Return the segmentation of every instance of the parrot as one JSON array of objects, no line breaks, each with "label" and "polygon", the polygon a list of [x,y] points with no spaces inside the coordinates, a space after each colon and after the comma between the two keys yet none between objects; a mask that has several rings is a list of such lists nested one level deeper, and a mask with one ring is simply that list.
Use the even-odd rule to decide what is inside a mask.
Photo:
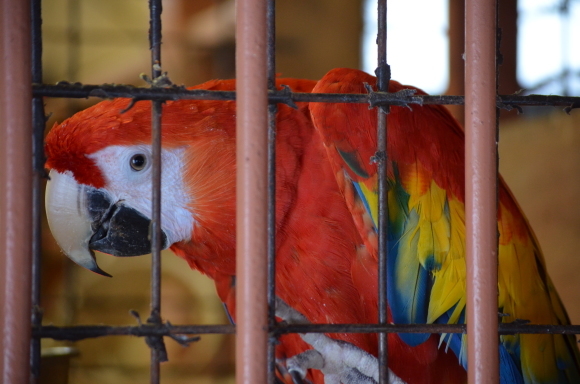
[{"label": "parrot", "polygon": [[[378,184],[376,163],[372,160],[377,150],[376,111],[358,103],[299,102],[294,106],[279,104],[276,119],[276,240],[275,313],[278,320],[293,323],[369,324],[378,320]],[[444,106],[414,104],[412,108],[392,105],[388,114],[387,167],[388,198],[387,271],[388,322],[396,324],[464,324],[466,303],[464,131]],[[81,266],[100,274],[109,275],[98,267],[94,251],[121,257],[150,253],[149,228],[151,221],[151,102],[120,98],[101,102],[53,126],[45,138],[46,167],[49,172],[46,194],[46,210],[51,232],[66,255]],[[217,294],[235,323],[236,302],[235,221],[236,166],[235,145],[236,102],[219,100],[169,100],[162,105],[162,136],[161,225],[163,246],[215,281]],[[570,324],[566,311],[549,277],[537,239],[510,190],[500,176],[498,183],[498,316],[503,323],[527,321],[533,324]],[[282,334],[276,347],[277,375],[284,382],[369,384],[378,382],[378,336],[372,333]],[[390,384],[456,384],[467,383],[466,334],[388,333],[388,367]],[[505,384],[580,383],[580,355],[573,335],[551,334],[498,335],[500,383]],[[292,92],[359,94],[368,92],[367,86],[376,87],[376,78],[357,69],[340,68],[331,70],[318,81],[277,77],[277,88],[289,87]],[[235,79],[210,81],[188,89],[235,91]],[[390,80],[389,92],[408,90],[424,95],[422,90]]]}]

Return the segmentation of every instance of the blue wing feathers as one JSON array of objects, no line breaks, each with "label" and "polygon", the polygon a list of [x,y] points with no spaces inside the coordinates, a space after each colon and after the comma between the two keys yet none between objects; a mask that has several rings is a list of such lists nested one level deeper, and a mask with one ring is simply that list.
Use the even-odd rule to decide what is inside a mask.
[{"label": "blue wing feathers", "polygon": [[[390,186],[389,198],[397,201],[389,200],[389,228],[387,241],[388,251],[387,294],[393,321],[400,324],[426,323],[428,314],[431,291],[434,281],[433,272],[442,268],[433,255],[428,256],[422,265],[418,256],[419,226],[419,217],[417,211],[409,208],[410,194],[403,188],[397,168],[394,164],[395,180],[389,180]],[[528,384],[521,371],[520,348],[517,337],[499,342],[500,372],[500,384]],[[457,357],[458,363],[467,369],[467,362],[464,338],[463,334],[443,334],[441,338],[441,348],[450,349]],[[429,340],[430,334],[403,333],[398,335],[404,342],[413,347]],[[353,185],[367,212],[376,220],[372,215],[375,201],[369,202],[361,185],[353,180]],[[569,379],[566,375],[566,362],[559,362],[560,377],[556,378],[556,383],[570,383]],[[442,324],[448,323],[456,307],[455,305],[435,321]],[[445,216],[450,216],[449,202],[446,201],[443,210]],[[465,323],[465,311],[463,311],[456,322]],[[353,156],[343,156],[345,162],[353,164]]]},{"label": "blue wing feathers", "polygon": [[[388,258],[387,281],[387,295],[394,323],[406,324],[413,323],[426,323],[428,304],[428,288],[429,273],[420,264],[417,259],[412,265],[405,265],[406,273],[407,277],[414,276],[401,282],[400,273],[401,267],[400,258],[398,254],[399,243],[396,238],[388,240],[389,253]],[[402,340],[411,346],[415,346],[421,344],[429,338],[430,334],[415,334],[399,334]]]},{"label": "blue wing feathers", "polygon": [[[358,196],[363,203],[367,212],[371,215],[371,209],[369,203],[364,194],[359,183],[355,182],[352,183],[356,191]],[[376,228],[376,222],[375,224],[375,230]]]},{"label": "blue wing feathers", "polygon": [[524,384],[524,380],[522,374],[520,370],[520,365],[519,361],[516,362],[513,355],[509,353],[503,344],[499,344],[499,349],[500,371],[500,384]]}]

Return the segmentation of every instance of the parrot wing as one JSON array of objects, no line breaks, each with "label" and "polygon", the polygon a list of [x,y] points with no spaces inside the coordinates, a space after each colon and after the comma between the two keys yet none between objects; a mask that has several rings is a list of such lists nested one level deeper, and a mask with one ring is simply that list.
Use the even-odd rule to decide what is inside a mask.
[{"label": "parrot wing", "polygon": [[[298,110],[280,104],[277,117],[276,165],[276,296],[289,310],[279,318],[316,323],[370,323],[377,319],[377,190],[376,165],[370,161],[376,149],[376,113],[363,105],[345,104],[298,103]],[[389,320],[398,323],[463,323],[465,303],[463,131],[444,108],[431,106],[409,110],[394,106],[389,117],[388,175],[389,185]],[[134,169],[131,162],[136,155],[149,160],[151,103],[137,101],[131,108],[128,98],[101,102],[53,128],[46,138],[47,167],[51,169],[51,192],[47,194],[48,212],[65,228],[54,233],[72,247],[65,250],[71,259],[98,273],[93,251],[98,249],[119,257],[147,252],[150,206],[149,168]],[[235,102],[210,100],[168,100],[163,107],[162,230],[169,248],[215,281],[218,294],[232,315],[235,311]],[[527,320],[538,324],[569,322],[546,272],[537,242],[507,188],[500,186],[498,215],[499,245],[499,298],[502,321]],[[465,383],[464,338],[460,335],[389,334],[389,368],[407,384]],[[557,335],[502,335],[502,377],[504,383],[578,382],[577,351],[572,337]],[[371,363],[377,352],[376,334],[341,333],[324,335],[314,340],[309,336],[290,334],[281,336],[276,358],[314,357],[319,342],[339,349],[323,359],[341,367],[346,353],[355,359],[364,354]],[[364,93],[364,82],[374,84],[374,78],[356,70],[333,70],[318,83],[296,79],[278,79],[278,84],[287,84],[296,92],[313,92]],[[363,362],[350,369],[321,373],[315,364],[308,379],[320,384],[328,375],[353,374]],[[197,89],[234,90],[235,80],[202,83]],[[396,82],[391,82],[391,92],[404,88]],[[81,230],[68,233],[71,221]],[[130,242],[123,235],[136,227]]]},{"label": "parrot wing", "polygon": [[[392,106],[387,125],[388,239],[388,269],[387,286],[390,315],[394,323],[465,323],[466,290],[464,186],[464,135],[460,126],[443,106],[415,106],[408,108]],[[372,159],[377,148],[376,137],[377,112],[361,104],[337,103],[311,103],[310,110],[314,124],[322,138],[338,183],[366,247],[374,258],[378,257],[377,241],[378,189],[377,167]],[[547,273],[540,249],[530,227],[506,185],[500,177],[498,209],[499,251],[499,310],[502,322],[527,321],[537,324],[569,324],[565,310]],[[569,383],[580,382],[579,354],[574,337],[567,335],[526,335],[501,335],[500,352],[500,372],[503,383]],[[360,70],[334,69],[322,78],[312,91],[316,93],[366,93],[365,84],[375,85],[376,79]],[[460,364],[466,367],[465,336],[457,334],[442,334],[439,340],[454,352]],[[409,346],[418,346],[429,339],[430,334],[398,334]],[[388,92],[397,92],[408,87],[391,80]]]}]

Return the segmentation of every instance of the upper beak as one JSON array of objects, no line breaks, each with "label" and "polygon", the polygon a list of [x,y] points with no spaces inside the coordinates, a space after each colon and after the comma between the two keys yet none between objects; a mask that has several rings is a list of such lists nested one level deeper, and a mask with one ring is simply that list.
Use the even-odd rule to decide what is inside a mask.
[{"label": "upper beak", "polygon": [[[46,196],[46,209],[49,226],[54,237],[67,256],[79,265],[104,276],[111,276],[98,267],[95,257],[94,250],[117,256],[135,256],[150,253],[151,245],[149,238],[150,219],[134,209],[125,205],[120,201],[114,202],[109,193],[104,190],[78,183],[70,173],[60,173],[52,169],[49,175],[51,180],[47,183]],[[162,232],[163,249],[167,247],[167,236]]]}]

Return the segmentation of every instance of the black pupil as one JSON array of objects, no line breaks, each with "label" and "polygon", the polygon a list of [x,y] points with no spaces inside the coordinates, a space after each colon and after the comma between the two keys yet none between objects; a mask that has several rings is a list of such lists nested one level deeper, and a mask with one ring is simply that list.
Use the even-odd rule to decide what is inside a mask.
[{"label": "black pupil", "polygon": [[139,170],[143,168],[145,164],[145,157],[142,155],[136,155],[131,158],[131,164],[132,168]]}]

